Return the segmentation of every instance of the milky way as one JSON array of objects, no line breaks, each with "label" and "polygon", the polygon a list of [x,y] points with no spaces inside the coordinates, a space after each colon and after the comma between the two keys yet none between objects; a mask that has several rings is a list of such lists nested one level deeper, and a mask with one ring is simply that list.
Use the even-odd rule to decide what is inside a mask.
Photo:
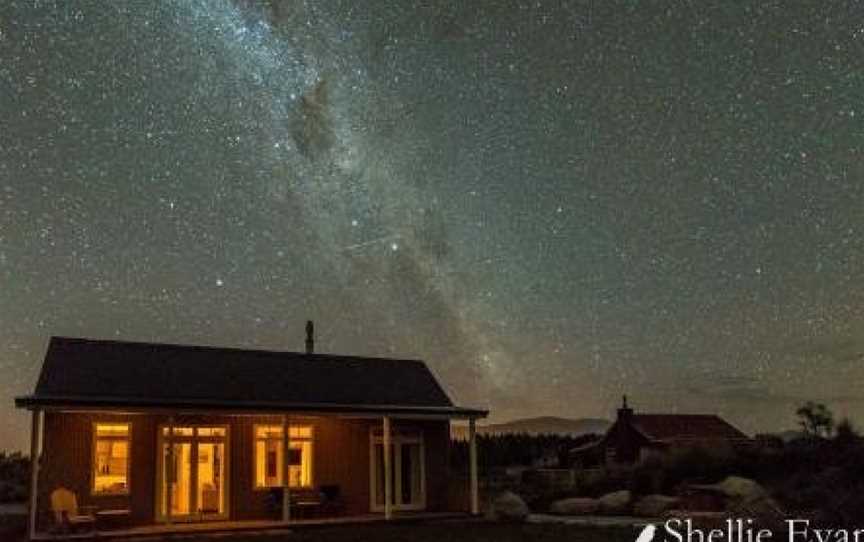
[{"label": "milky way", "polygon": [[31,390],[50,334],[302,350],[303,322],[314,319],[321,351],[426,359],[461,404],[491,407],[494,420],[533,415],[608,416],[622,392],[642,411],[720,412],[749,432],[788,428],[796,405],[808,399],[825,401],[841,415],[864,415],[864,317],[862,313],[864,82],[864,10],[853,1],[800,5],[678,2],[654,8],[621,2],[265,2],[214,0],[163,2],[41,2],[12,0],[0,9],[0,448],[24,446],[26,418],[12,409],[12,397]]}]

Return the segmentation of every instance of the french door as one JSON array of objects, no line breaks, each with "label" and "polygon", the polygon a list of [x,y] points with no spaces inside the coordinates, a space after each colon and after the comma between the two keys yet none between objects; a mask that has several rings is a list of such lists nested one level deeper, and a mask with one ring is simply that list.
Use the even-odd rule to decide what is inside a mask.
[{"label": "french door", "polygon": [[173,426],[169,435],[169,426],[159,426],[157,498],[158,521],[198,521],[228,519],[228,463],[227,458],[228,430],[227,426]]},{"label": "french door", "polygon": [[[421,434],[392,434],[391,439],[390,453],[392,509],[396,511],[405,510],[420,510],[426,508],[425,481],[425,451]],[[371,484],[371,510],[383,512],[385,495],[384,450],[382,435],[373,433],[371,439],[370,460]]]}]

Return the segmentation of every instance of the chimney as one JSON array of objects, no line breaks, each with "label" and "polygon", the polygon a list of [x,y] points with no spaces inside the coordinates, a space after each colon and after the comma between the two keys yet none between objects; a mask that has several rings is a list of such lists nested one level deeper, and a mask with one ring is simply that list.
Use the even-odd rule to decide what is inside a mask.
[{"label": "chimney", "polygon": [[623,394],[622,400],[623,398],[622,407],[618,409],[617,415],[619,420],[630,419],[633,414],[633,409],[628,406],[627,396]]},{"label": "chimney", "polygon": [[314,324],[312,320],[308,320],[306,324],[306,344],[305,342],[306,349],[306,353],[310,354],[314,353]]}]

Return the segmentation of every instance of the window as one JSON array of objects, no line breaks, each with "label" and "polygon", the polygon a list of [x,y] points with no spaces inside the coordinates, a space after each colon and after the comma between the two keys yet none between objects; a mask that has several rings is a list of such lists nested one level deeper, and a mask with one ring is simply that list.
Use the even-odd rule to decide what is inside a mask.
[{"label": "window", "polygon": [[[255,425],[254,429],[255,439],[255,484],[256,488],[279,487],[283,485],[283,476],[285,461],[283,453],[283,430],[281,425]],[[289,431],[288,477],[289,487],[312,487],[312,480],[313,431],[311,426],[290,426]]]},{"label": "window", "polygon": [[93,494],[123,494],[128,493],[128,485],[130,437],[130,423],[95,423],[94,429]]}]

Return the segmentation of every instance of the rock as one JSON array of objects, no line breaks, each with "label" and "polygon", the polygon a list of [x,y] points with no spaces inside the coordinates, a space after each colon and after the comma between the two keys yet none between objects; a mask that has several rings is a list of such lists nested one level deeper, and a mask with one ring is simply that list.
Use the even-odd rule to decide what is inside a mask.
[{"label": "rock", "polygon": [[631,492],[627,490],[621,490],[604,495],[598,499],[600,507],[600,513],[608,515],[624,515],[630,512]]},{"label": "rock", "polygon": [[635,516],[655,518],[662,516],[664,512],[679,506],[681,500],[677,497],[655,494],[642,497],[634,503],[633,511]]},{"label": "rock", "polygon": [[756,527],[778,530],[782,528],[785,524],[786,515],[776,501],[766,494],[762,495],[754,495],[754,496],[732,499],[727,507],[730,517],[751,518]]},{"label": "rock", "polygon": [[730,476],[718,484],[715,484],[719,491],[728,497],[734,499],[745,498],[747,499],[766,496],[767,492],[762,486],[753,480],[741,477]]},{"label": "rock", "polygon": [[682,510],[668,510],[663,515],[664,520],[674,519],[682,521],[679,527],[687,520],[691,520],[693,527],[702,530],[717,529],[721,529],[725,527],[728,514],[721,512],[710,512]]},{"label": "rock", "polygon": [[723,496],[732,499],[753,497],[766,495],[767,493],[763,487],[753,480],[746,478],[734,476],[729,476],[721,482],[714,484],[695,484],[688,486],[688,489],[700,492],[704,492]]},{"label": "rock", "polygon": [[493,502],[492,507],[494,516],[498,519],[510,521],[523,521],[529,515],[529,510],[523,499],[517,494],[507,491],[498,496]]},{"label": "rock", "polygon": [[785,515],[779,505],[769,495],[765,488],[753,480],[741,477],[731,476],[716,484],[692,486],[694,490],[722,496],[725,501],[724,507],[727,516],[753,519],[756,526],[762,528],[776,529],[782,527],[784,523]]},{"label": "rock", "polygon": [[580,498],[569,498],[553,502],[549,509],[551,513],[557,515],[592,515],[598,513],[600,507],[600,503],[597,499],[589,498]]}]

